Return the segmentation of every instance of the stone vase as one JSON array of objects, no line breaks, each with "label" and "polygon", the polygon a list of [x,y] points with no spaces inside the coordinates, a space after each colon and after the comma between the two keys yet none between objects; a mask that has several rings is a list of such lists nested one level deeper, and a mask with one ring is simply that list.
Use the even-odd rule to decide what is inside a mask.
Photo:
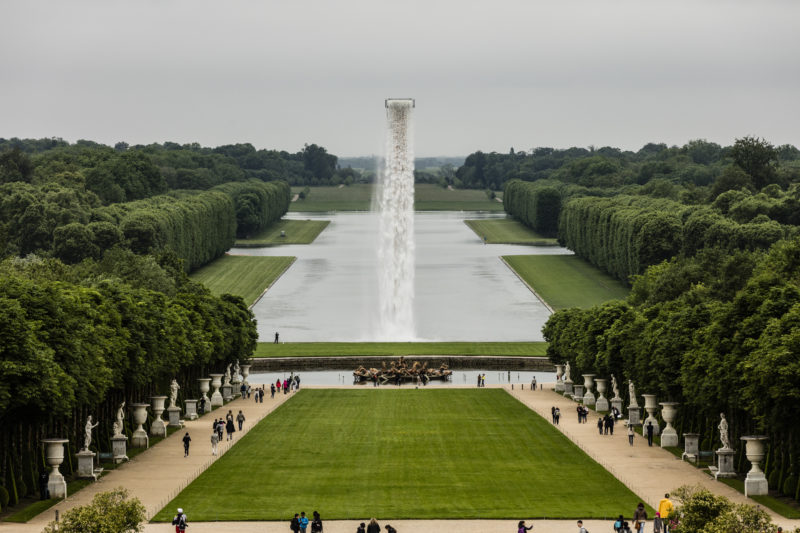
[{"label": "stone vase", "polygon": [[201,393],[201,399],[205,400],[204,404],[206,408],[210,410],[211,406],[211,401],[207,394],[210,390],[210,384],[211,378],[198,378],[199,385],[199,389]]},{"label": "stone vase", "polygon": [[656,436],[660,434],[660,428],[657,420],[654,414],[657,408],[656,395],[652,394],[643,394],[645,401],[645,405],[644,407],[648,415],[643,422],[643,428],[646,428],[649,422],[651,422],[653,426],[653,435]]},{"label": "stone vase", "polygon": [[595,406],[596,401],[592,388],[594,384],[593,377],[594,379],[595,374],[583,374],[584,382],[585,392],[583,396],[583,401],[584,405],[591,407]]},{"label": "stone vase", "polygon": [[606,391],[607,379],[597,378],[595,380],[598,396],[596,400],[595,406],[595,410],[599,412],[604,412],[609,411],[609,403],[604,394]]},{"label": "stone vase", "polygon": [[134,422],[137,426],[137,429],[133,432],[131,445],[135,448],[148,448],[149,444],[149,437],[143,426],[147,419],[147,409],[150,404],[142,403],[132,404]]},{"label": "stone vase", "polygon": [[681,457],[682,460],[687,459],[693,462],[697,462],[699,458],[699,443],[700,433],[684,433],[684,451]]},{"label": "stone vase", "polygon": [[242,383],[246,386],[250,386],[249,385],[247,378],[248,378],[251,366],[250,364],[246,364],[241,366],[242,379]]},{"label": "stone vase", "polygon": [[763,471],[760,469],[760,463],[764,458],[765,453],[764,446],[764,442],[768,438],[763,435],[756,435],[752,436],[744,436],[740,439],[744,441],[746,448],[745,453],[747,458],[751,463],[751,468],[745,480],[745,497],[760,495],[764,495],[768,494],[768,482]]},{"label": "stone vase", "polygon": [[151,436],[166,437],[166,425],[164,421],[161,417],[165,407],[165,401],[167,396],[151,396],[152,408],[155,418],[151,424],[150,434]]},{"label": "stone vase", "polygon": [[561,379],[563,374],[564,365],[556,364],[556,378],[555,389],[554,387],[555,392],[559,392],[564,393],[564,384]]},{"label": "stone vase", "polygon": [[666,425],[661,434],[661,447],[677,447],[679,444],[679,438],[677,432],[672,424],[677,414],[677,407],[680,403],[672,402],[660,402],[661,408],[661,415],[664,420]]},{"label": "stone vase", "polygon": [[50,439],[42,439],[42,443],[45,447],[45,455],[47,466],[52,468],[48,480],[48,490],[50,494],[50,498],[66,498],[67,494],[67,485],[63,475],[59,472],[59,467],[63,462],[65,455],[64,445],[68,443],[68,439],[48,438]]},{"label": "stone vase", "polygon": [[211,384],[213,391],[210,401],[211,408],[222,406],[224,403],[222,395],[220,392],[220,388],[222,384],[222,378],[224,374],[208,374],[211,378]]}]

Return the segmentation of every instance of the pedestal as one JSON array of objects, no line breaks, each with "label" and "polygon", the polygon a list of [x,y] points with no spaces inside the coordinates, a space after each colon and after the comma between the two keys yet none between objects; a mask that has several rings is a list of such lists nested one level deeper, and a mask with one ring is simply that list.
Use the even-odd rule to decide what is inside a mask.
[{"label": "pedestal", "polygon": [[745,436],[740,438],[746,443],[746,455],[751,464],[751,469],[748,473],[744,483],[745,493],[746,497],[768,494],[769,489],[767,480],[764,473],[760,468],[760,463],[763,459],[765,454],[764,449],[764,442],[768,437],[761,435],[754,436]]},{"label": "pedestal", "polygon": [[556,364],[556,381],[554,390],[557,392],[563,393],[565,389],[564,383],[561,379],[563,375],[563,371],[564,365]]},{"label": "pedestal", "polygon": [[736,477],[736,473],[734,469],[734,460],[735,450],[722,448],[716,451],[717,459],[717,468],[714,474],[715,479],[722,477],[723,478],[731,478]]},{"label": "pedestal", "polygon": [[198,418],[197,407],[198,400],[188,399],[190,400],[185,400],[185,405],[186,409],[185,418],[189,420],[194,420]]},{"label": "pedestal", "polygon": [[111,437],[112,447],[113,461],[118,464],[125,460],[130,460],[127,456],[127,442],[128,438],[123,435]]},{"label": "pedestal", "polygon": [[166,425],[161,416],[164,410],[164,404],[167,397],[165,396],[151,396],[152,404],[152,408],[155,418],[151,424],[150,433],[151,436],[162,437],[166,437]]},{"label": "pedestal", "polygon": [[221,381],[223,374],[209,374],[212,379],[211,385],[213,389],[212,395],[210,399],[210,404],[212,408],[219,407],[223,405],[224,403],[222,394],[220,393]]},{"label": "pedestal", "polygon": [[144,430],[143,425],[146,421],[147,417],[147,410],[148,404],[140,403],[132,404],[134,422],[138,425],[137,429],[133,432],[131,442],[132,447],[137,448],[148,448],[149,444],[149,438],[147,432]]},{"label": "pedestal", "polygon": [[579,402],[583,400],[584,392],[584,386],[582,385],[574,385],[573,392],[573,399],[578,402]]},{"label": "pedestal", "polygon": [[565,396],[572,396],[574,393],[574,384],[572,380],[568,380],[564,381],[564,392]]},{"label": "pedestal", "polygon": [[595,404],[595,410],[599,412],[604,412],[609,411],[609,403],[604,394],[606,390],[606,379],[595,379],[596,387],[598,395]]},{"label": "pedestal", "polygon": [[66,498],[67,494],[67,484],[62,474],[60,473],[59,468],[64,459],[64,444],[68,443],[68,439],[49,438],[51,439],[42,439],[42,443],[45,447],[45,455],[47,466],[53,468],[49,475],[47,487],[51,498],[58,499]]},{"label": "pedestal", "polygon": [[181,418],[181,408],[174,406],[167,409],[168,415],[169,427],[182,427],[183,425]]},{"label": "pedestal", "polygon": [[693,462],[697,462],[699,458],[699,442],[700,434],[696,433],[684,433],[684,451],[681,457],[682,460],[687,459]]},{"label": "pedestal", "polygon": [[97,477],[94,466],[94,459],[96,455],[95,453],[87,450],[83,450],[76,454],[78,459],[78,477],[83,478],[90,478],[96,481]]},{"label": "pedestal", "polygon": [[612,411],[615,407],[620,414],[620,416],[621,416],[623,412],[623,400],[620,398],[612,398],[610,401]]},{"label": "pedestal", "polygon": [[658,421],[654,415],[657,408],[656,395],[652,394],[643,394],[645,401],[645,409],[647,412],[648,416],[643,422],[643,427],[647,427],[648,422],[652,423],[653,427],[653,435],[657,437],[660,433],[660,429]]},{"label": "pedestal", "polygon": [[672,425],[673,422],[677,413],[677,407],[679,404],[675,402],[660,402],[662,409],[661,413],[666,425],[661,434],[661,447],[677,447],[679,444],[679,438],[676,430]]},{"label": "pedestal", "polygon": [[640,407],[634,407],[628,406],[628,423],[635,426],[641,424],[641,420],[640,415],[641,417]]},{"label": "pedestal", "polygon": [[232,400],[232,386],[231,384],[227,384],[222,386],[222,396],[225,402],[228,402]]},{"label": "pedestal", "polygon": [[591,407],[595,407],[596,400],[593,392],[592,391],[594,374],[583,374],[584,381],[585,393],[582,398],[584,405]]}]

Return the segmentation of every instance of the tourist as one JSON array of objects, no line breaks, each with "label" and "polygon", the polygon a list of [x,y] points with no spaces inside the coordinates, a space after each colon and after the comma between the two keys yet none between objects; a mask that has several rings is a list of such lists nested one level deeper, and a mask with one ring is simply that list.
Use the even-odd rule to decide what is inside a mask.
[{"label": "tourist", "polygon": [[235,431],[234,423],[232,418],[228,418],[225,424],[225,428],[227,433],[227,439],[225,440],[232,441],[233,439],[233,434]]},{"label": "tourist", "polygon": [[480,372],[477,376],[477,385],[480,389],[481,385],[481,377]]},{"label": "tourist", "polygon": [[647,516],[647,514],[643,503],[639,502],[633,516],[634,524],[634,530],[638,533],[644,533]]},{"label": "tourist", "polygon": [[275,332],[274,341],[275,344],[278,344],[279,342],[279,333],[277,332]]},{"label": "tourist", "polygon": [[357,529],[356,533],[366,533],[365,525],[366,524],[362,522]]},{"label": "tourist", "polygon": [[379,533],[381,529],[378,523],[375,518],[372,518],[367,528],[367,533]]},{"label": "tourist", "polygon": [[313,511],[313,519],[311,523],[311,533],[323,533],[323,525],[321,520],[320,515],[317,511]]},{"label": "tourist", "polygon": [[295,389],[298,390],[299,390],[300,386],[300,378],[298,374],[296,377],[295,375]]},{"label": "tourist", "polygon": [[278,379],[276,381],[275,387],[276,386],[278,393],[280,393],[281,387],[281,381],[282,380]]},{"label": "tourist", "polygon": [[221,419],[220,419],[217,424],[217,431],[219,440],[221,441],[223,437],[223,433],[226,427],[226,423]]},{"label": "tourist", "polygon": [[536,390],[537,386],[537,382],[535,376],[532,378],[531,385],[531,390],[534,391]]},{"label": "tourist", "polygon": [[613,406],[611,411],[614,419],[619,419],[621,418],[621,414],[618,408]]},{"label": "tourist", "polygon": [[551,413],[552,421],[555,425],[555,412],[556,408],[555,406],[551,406]]},{"label": "tourist", "polygon": [[243,382],[240,387],[241,399],[246,399],[247,393],[247,387]]},{"label": "tourist", "polygon": [[284,379],[283,384],[283,389],[284,395],[288,393],[289,383],[287,379]]},{"label": "tourist", "polygon": [[306,517],[305,512],[301,512],[299,520],[300,532],[302,533],[306,533],[306,531],[309,521],[310,520]]},{"label": "tourist", "polygon": [[265,392],[263,385],[260,389],[259,394],[259,403],[263,403]]},{"label": "tourist", "polygon": [[216,456],[218,454],[218,450],[219,436],[216,430],[212,432],[211,438],[212,456]]},{"label": "tourist", "polygon": [[238,423],[239,432],[240,431],[242,431],[243,424],[245,420],[245,416],[243,414],[242,410],[239,410],[239,412],[237,415],[236,419]]},{"label": "tourist", "polygon": [[187,431],[185,435],[182,439],[184,448],[184,453],[185,451],[184,457],[188,457],[189,453],[189,449],[191,438],[188,432]]},{"label": "tourist", "polygon": [[663,532],[668,533],[669,529],[669,517],[672,513],[674,509],[674,505],[669,498],[670,497],[669,493],[666,493],[663,499],[661,499],[658,505],[658,512],[656,520],[660,521],[663,527]]},{"label": "tourist", "polygon": [[580,404],[576,406],[576,410],[579,424],[582,422],[583,414],[583,409],[581,405]]},{"label": "tourist", "polygon": [[182,508],[177,508],[177,515],[173,518],[172,525],[175,525],[175,529],[176,533],[180,533],[185,532],[187,525],[188,527],[186,515],[184,513]]},{"label": "tourist", "polygon": [[533,529],[533,525],[532,525],[528,527],[525,526],[525,520],[520,520],[518,524],[518,528],[517,533],[524,533],[529,530]]},{"label": "tourist", "polygon": [[649,421],[646,428],[646,432],[648,444],[648,446],[652,447],[653,442],[654,428],[651,421]]},{"label": "tourist", "polygon": [[625,523],[623,515],[619,515],[618,519],[615,521],[613,526],[615,533],[619,533],[622,529],[623,528],[623,524]]},{"label": "tourist", "polygon": [[583,527],[583,523],[581,519],[577,521],[578,533],[588,533],[588,531]]},{"label": "tourist", "polygon": [[290,530],[294,532],[295,533],[299,533],[300,528],[299,517],[299,516],[296,512],[290,523]]},{"label": "tourist", "polygon": [[630,447],[631,446],[633,446],[634,440],[634,431],[633,426],[634,425],[629,422],[627,424],[627,433]]},{"label": "tourist", "polygon": [[600,435],[603,435],[604,423],[603,417],[598,417],[597,421],[597,425],[598,429]]},{"label": "tourist", "polygon": [[201,397],[200,401],[199,399],[199,414],[201,415],[205,413],[205,407],[206,401],[204,397]]},{"label": "tourist", "polygon": [[555,412],[555,424],[558,425],[559,425],[560,419],[560,408],[556,407]]},{"label": "tourist", "polygon": [[397,533],[397,530],[390,525],[388,523],[385,527],[387,533]]},{"label": "tourist", "polygon": [[[271,390],[271,398],[274,399],[275,394],[276,390],[276,386],[275,384],[271,384],[270,386]],[[279,388],[279,383],[278,386]]]}]

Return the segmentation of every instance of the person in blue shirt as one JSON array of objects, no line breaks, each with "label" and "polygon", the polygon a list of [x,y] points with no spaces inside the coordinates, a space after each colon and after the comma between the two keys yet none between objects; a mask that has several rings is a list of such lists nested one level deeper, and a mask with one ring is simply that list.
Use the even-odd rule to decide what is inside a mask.
[{"label": "person in blue shirt", "polygon": [[306,516],[304,512],[301,512],[301,515],[299,520],[300,530],[301,533],[306,533],[306,530],[309,523],[309,519]]}]

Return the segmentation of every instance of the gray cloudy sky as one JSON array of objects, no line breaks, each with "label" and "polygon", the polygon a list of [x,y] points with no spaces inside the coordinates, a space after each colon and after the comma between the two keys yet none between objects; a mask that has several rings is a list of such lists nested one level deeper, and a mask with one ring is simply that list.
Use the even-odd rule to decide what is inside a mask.
[{"label": "gray cloudy sky", "polygon": [[73,142],[81,137],[106,143],[197,142],[208,146],[247,141],[258,147],[295,151],[314,141],[340,156],[382,153],[385,97],[415,97],[416,155],[464,155],[479,149],[486,151],[526,150],[536,146],[616,146],[634,150],[651,141],[678,145],[699,137],[725,144],[748,134],[800,147],[800,1],[626,0],[438,0],[382,0],[204,1],[191,0],[85,1],[1,0],[0,5],[0,137],[62,137]]}]

